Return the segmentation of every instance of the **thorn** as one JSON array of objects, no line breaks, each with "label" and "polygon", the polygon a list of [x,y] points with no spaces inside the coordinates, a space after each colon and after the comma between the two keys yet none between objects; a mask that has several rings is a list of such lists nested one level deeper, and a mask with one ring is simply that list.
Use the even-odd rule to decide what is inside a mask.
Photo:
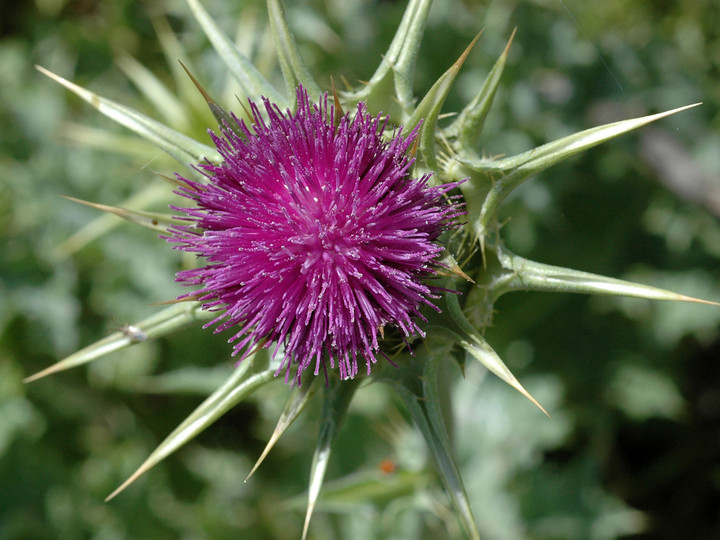
[{"label": "thorn", "polygon": [[213,107],[218,107],[217,103],[214,100],[204,89],[181,60],[178,60],[183,69],[193,83],[212,110]]},{"label": "thorn", "polygon": [[53,365],[30,376],[24,378],[22,382],[26,384],[37,380],[60,371],[62,371],[62,367],[58,364],[53,364]]},{"label": "thorn", "polygon": [[440,275],[448,276],[449,278],[453,274],[461,277],[467,281],[472,283],[476,282],[462,270],[459,265],[455,264],[452,268],[451,267],[449,272],[441,271],[436,272]]},{"label": "thorn", "polygon": [[334,115],[333,122],[335,127],[337,127],[344,115],[344,112],[341,104],[335,87],[334,80],[331,75],[330,77],[332,90],[334,101]]},{"label": "thorn", "polygon": [[121,207],[116,207],[92,202],[61,194],[60,196],[70,201],[90,207],[99,210],[113,214],[124,219],[125,219],[127,215],[133,212]]},{"label": "thorn", "polygon": [[246,354],[243,356],[246,358],[256,353],[260,350],[265,347],[269,340],[269,337],[265,337],[258,343],[257,344],[254,349],[250,351]]},{"label": "thorn", "polygon": [[417,153],[419,146],[419,137],[416,136],[410,151],[409,156],[414,159],[417,155]]},{"label": "thorn", "polygon": [[697,298],[679,294],[675,300],[685,302],[695,303],[714,306],[720,306],[720,302],[716,302]]},{"label": "thorn", "polygon": [[507,56],[508,53],[517,31],[517,25],[513,30],[511,35],[505,48],[502,54]]},{"label": "thorn", "polygon": [[208,94],[189,70],[180,60],[178,60],[183,69],[196,87],[206,102],[221,131],[225,128],[230,130],[234,133],[242,136],[242,132],[236,128],[234,128],[235,122],[233,116],[226,111]]},{"label": "thorn", "polygon": [[346,88],[347,93],[348,92],[352,92],[353,90],[353,88],[348,81],[343,75],[341,75],[341,79]]},{"label": "thorn", "polygon": [[481,30],[473,39],[455,63],[453,66],[457,71],[462,66],[467,57],[471,51],[484,30]]},{"label": "thorn", "polygon": [[252,126],[254,126],[254,116],[251,111],[247,108],[246,104],[241,100],[239,96],[235,95],[237,96],[235,96],[241,108],[242,108],[244,113],[249,120],[251,123],[252,121]]},{"label": "thorn", "polygon": [[154,302],[148,305],[170,305],[185,302],[195,301],[199,301],[201,297],[200,295],[192,295],[190,296],[186,296],[179,298],[164,301]]},{"label": "thorn", "polygon": [[177,176],[170,176],[164,173],[157,171],[151,169],[151,172],[161,179],[171,184],[172,185],[194,191],[198,191],[198,188],[190,184],[183,179]]},{"label": "thorn", "polygon": [[543,413],[549,418],[553,418],[538,402],[519,382],[515,381],[518,384],[515,387],[520,393],[534,404]]},{"label": "thorn", "polygon": [[118,210],[118,208],[105,205],[99,203],[95,203],[87,201],[70,196],[60,194],[59,196],[66,199],[76,203],[91,207],[97,209],[109,212],[114,213]]},{"label": "thorn", "polygon": [[131,484],[151,468],[148,467],[146,462],[132,475],[116,489],[109,495],[104,499],[104,502],[108,502],[114,498],[123,491]]}]

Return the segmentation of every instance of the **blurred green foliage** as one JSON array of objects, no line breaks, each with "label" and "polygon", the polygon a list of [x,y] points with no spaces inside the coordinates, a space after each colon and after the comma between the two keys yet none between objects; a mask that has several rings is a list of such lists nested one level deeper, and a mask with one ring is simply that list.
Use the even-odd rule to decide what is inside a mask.
[{"label": "blurred green foliage", "polygon": [[[92,365],[23,386],[22,379],[118,327],[155,312],[149,304],[175,297],[180,289],[171,281],[181,259],[150,232],[123,225],[66,258],[56,248],[98,215],[94,211],[58,197],[63,194],[116,205],[144,186],[159,183],[150,170],[173,171],[155,149],[135,148],[132,156],[77,144],[88,135],[77,124],[114,130],[119,151],[128,135],[33,69],[37,63],[97,92],[155,115],[117,65],[118,54],[130,54],[172,86],[169,66],[156,40],[158,17],[165,16],[209,89],[234,104],[231,87],[183,2],[37,0],[3,5],[0,39],[0,485],[0,539],[85,538],[297,538],[301,528],[305,489],[319,410],[307,410],[250,481],[242,482],[267,439],[289,391],[278,383],[236,409],[109,504],[102,502],[232,367],[224,337],[194,327],[167,340],[141,344]],[[612,2],[436,0],[421,55],[416,90],[421,95],[483,27],[481,40],[465,65],[445,110],[458,110],[479,85],[514,28],[518,27],[501,90],[481,143],[486,154],[513,153],[593,125],[702,101],[704,105],[551,169],[523,187],[504,205],[505,235],[512,249],[531,259],[639,281],[719,301],[720,216],[720,8],[715,1]],[[520,397],[472,365],[463,380],[450,368],[458,456],[481,531],[488,538],[574,539],[720,537],[720,369],[720,308],[528,293],[503,298],[487,338],[554,418],[544,419]],[[336,450],[322,507],[311,528],[311,538],[435,538],[461,534],[426,459],[426,450],[399,407],[382,389],[370,386],[360,391]],[[319,82],[368,79],[393,33],[405,3],[367,0],[286,1],[294,31]],[[261,1],[206,5],[231,33],[237,21],[265,23]],[[260,33],[240,36],[265,71],[274,69]],[[202,134],[202,99],[197,95],[187,129]],[[380,493],[361,489],[379,479],[388,484]],[[395,465],[395,472],[382,472],[384,459]]]}]

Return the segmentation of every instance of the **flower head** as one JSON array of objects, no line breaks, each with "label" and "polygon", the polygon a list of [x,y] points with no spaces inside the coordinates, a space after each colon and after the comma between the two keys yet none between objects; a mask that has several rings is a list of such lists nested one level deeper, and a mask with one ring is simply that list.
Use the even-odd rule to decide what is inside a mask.
[{"label": "flower head", "polygon": [[325,95],[318,104],[311,104],[303,87],[297,89],[297,113],[284,112],[264,98],[266,121],[256,104],[250,102],[253,123],[250,127],[236,118],[237,126],[225,126],[221,136],[211,134],[224,162],[198,166],[209,182],[201,183],[182,178],[186,185],[178,193],[195,201],[196,207],[174,209],[185,212],[192,224],[172,228],[168,241],[207,260],[207,266],[180,272],[177,280],[200,288],[193,293],[207,309],[224,311],[210,325],[219,323],[216,332],[235,327],[235,354],[247,355],[253,348],[275,342],[284,346],[284,360],[277,372],[285,370],[287,380],[294,363],[298,382],[302,371],[312,364],[316,375],[328,359],[332,369],[337,365],[341,379],[352,378],[358,373],[358,356],[365,360],[368,374],[379,350],[378,336],[386,326],[398,328],[405,337],[422,333],[417,324],[422,304],[432,305],[433,289],[423,281],[434,276],[442,246],[434,242],[460,212],[456,204],[445,202],[445,194],[458,184],[429,187],[429,175],[413,179],[409,172],[414,160],[406,154],[417,134],[417,128],[405,138],[399,128],[387,142],[381,137],[388,123],[370,115],[362,102],[353,116],[345,114],[335,126],[333,108]]}]

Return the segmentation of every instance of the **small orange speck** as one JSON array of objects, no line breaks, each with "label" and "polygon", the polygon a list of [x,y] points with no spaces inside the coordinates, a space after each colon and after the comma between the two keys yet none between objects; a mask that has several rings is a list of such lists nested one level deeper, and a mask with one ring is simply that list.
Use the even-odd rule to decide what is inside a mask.
[{"label": "small orange speck", "polygon": [[379,467],[380,471],[385,474],[391,474],[396,471],[397,466],[393,460],[389,459],[385,459],[380,462]]}]

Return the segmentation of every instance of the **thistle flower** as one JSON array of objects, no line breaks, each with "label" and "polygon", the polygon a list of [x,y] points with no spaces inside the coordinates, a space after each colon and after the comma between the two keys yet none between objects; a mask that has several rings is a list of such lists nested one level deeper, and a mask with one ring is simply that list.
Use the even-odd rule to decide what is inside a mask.
[{"label": "thistle flower", "polygon": [[353,119],[348,112],[334,125],[335,112],[325,94],[318,105],[311,104],[304,88],[297,88],[297,112],[283,111],[263,98],[267,121],[251,100],[252,127],[233,117],[235,125],[223,127],[222,136],[211,135],[224,161],[218,165],[210,163],[199,166],[209,183],[180,178],[185,185],[178,193],[196,202],[197,206],[177,209],[188,214],[191,224],[173,226],[167,240],[177,248],[202,256],[211,264],[180,272],[178,280],[201,288],[188,296],[196,297],[206,309],[224,312],[205,326],[219,323],[216,332],[237,327],[235,353],[244,358],[258,345],[273,342],[284,345],[284,359],[278,369],[289,379],[292,361],[297,364],[296,379],[299,385],[303,371],[314,363],[314,374],[325,368],[325,352],[333,369],[337,365],[341,379],[353,378],[358,372],[358,354],[364,358],[368,375],[379,351],[378,335],[386,326],[399,328],[405,338],[423,333],[416,322],[423,304],[431,305],[432,289],[422,281],[435,275],[436,258],[443,248],[434,242],[458,213],[458,206],[444,203],[443,196],[457,184],[428,187],[429,175],[412,179],[409,172],[414,160],[406,154],[417,135],[418,127],[405,138],[400,128],[386,143],[382,136],[388,120],[370,116],[364,103],[359,103]]}]

